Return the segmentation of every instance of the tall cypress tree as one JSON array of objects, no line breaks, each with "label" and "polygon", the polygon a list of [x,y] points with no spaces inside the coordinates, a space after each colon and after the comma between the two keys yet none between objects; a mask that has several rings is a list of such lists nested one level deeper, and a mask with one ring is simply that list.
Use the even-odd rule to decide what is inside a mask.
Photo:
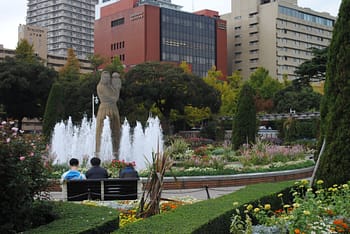
[{"label": "tall cypress tree", "polygon": [[333,36],[329,50],[326,75],[325,90],[325,94],[322,101],[321,110],[321,118],[322,126],[321,130],[322,136],[326,141],[325,149],[321,158],[318,170],[317,169],[316,177],[325,181],[325,186],[331,186],[334,184],[344,183],[350,180],[350,175],[349,171],[350,165],[350,79],[350,0],[343,0],[339,12],[338,18],[334,27]]},{"label": "tall cypress tree", "polygon": [[241,146],[246,143],[255,143],[255,137],[257,129],[256,120],[256,112],[254,98],[254,91],[251,86],[246,82],[242,87],[238,97],[237,111],[235,115],[233,123],[232,136],[232,141],[233,149],[237,150]]}]

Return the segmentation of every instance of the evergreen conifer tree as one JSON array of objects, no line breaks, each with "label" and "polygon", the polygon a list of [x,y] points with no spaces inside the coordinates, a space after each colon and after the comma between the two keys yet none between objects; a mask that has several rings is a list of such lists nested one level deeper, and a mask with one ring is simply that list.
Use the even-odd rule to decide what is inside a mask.
[{"label": "evergreen conifer tree", "polygon": [[241,146],[246,143],[255,143],[255,136],[257,128],[256,123],[256,112],[254,98],[254,91],[251,86],[246,82],[242,87],[238,97],[237,111],[234,117],[233,123],[232,136],[232,141],[233,149],[237,150]]},{"label": "evergreen conifer tree", "polygon": [[320,159],[320,163],[316,175],[317,179],[323,179],[326,186],[331,186],[334,184],[344,183],[350,180],[350,175],[349,171],[350,165],[350,79],[350,0],[343,0],[339,12],[338,18],[334,27],[333,36],[329,50],[326,75],[325,90],[325,94],[322,101],[321,110],[321,141],[326,140],[325,149]]}]

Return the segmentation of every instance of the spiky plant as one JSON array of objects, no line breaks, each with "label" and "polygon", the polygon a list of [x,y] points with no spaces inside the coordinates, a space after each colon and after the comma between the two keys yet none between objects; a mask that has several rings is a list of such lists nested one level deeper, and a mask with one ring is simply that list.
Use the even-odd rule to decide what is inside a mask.
[{"label": "spiky plant", "polygon": [[170,156],[169,150],[164,150],[164,152],[160,152],[158,145],[157,152],[152,152],[152,162],[148,162],[150,174],[149,174],[145,188],[141,199],[139,212],[138,216],[141,217],[146,218],[160,213],[160,204],[161,196],[163,188],[163,182],[164,176],[166,171],[170,170],[173,165],[173,161]]}]

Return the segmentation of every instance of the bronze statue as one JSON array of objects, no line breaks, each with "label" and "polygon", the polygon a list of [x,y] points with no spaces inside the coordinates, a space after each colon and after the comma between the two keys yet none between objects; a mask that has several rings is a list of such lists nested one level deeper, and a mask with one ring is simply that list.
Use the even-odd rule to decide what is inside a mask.
[{"label": "bronze statue", "polygon": [[98,110],[96,122],[96,156],[99,156],[101,144],[101,137],[103,126],[104,120],[107,116],[109,117],[111,133],[112,140],[113,152],[118,159],[118,155],[120,136],[120,128],[121,130],[119,111],[116,103],[118,102],[121,86],[121,80],[118,72],[114,72],[111,77],[109,71],[103,71],[101,75],[101,79],[97,86],[97,93],[100,100],[100,104]]}]

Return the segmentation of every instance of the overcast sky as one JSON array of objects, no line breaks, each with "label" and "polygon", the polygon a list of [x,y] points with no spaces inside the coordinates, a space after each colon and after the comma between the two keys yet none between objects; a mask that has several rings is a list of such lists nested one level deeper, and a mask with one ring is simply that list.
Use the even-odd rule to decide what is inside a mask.
[{"label": "overcast sky", "polygon": [[[13,49],[16,47],[18,39],[18,24],[25,24],[26,11],[27,7],[27,0],[0,0],[0,44],[4,45],[5,48]],[[183,10],[191,12],[203,9],[210,9],[215,10],[219,12],[219,14],[224,14],[230,12],[231,8],[231,0],[172,0],[172,3],[184,6]],[[304,7],[308,7],[314,10],[324,12],[329,12],[332,16],[337,16],[341,0],[298,0],[298,5]]]}]

